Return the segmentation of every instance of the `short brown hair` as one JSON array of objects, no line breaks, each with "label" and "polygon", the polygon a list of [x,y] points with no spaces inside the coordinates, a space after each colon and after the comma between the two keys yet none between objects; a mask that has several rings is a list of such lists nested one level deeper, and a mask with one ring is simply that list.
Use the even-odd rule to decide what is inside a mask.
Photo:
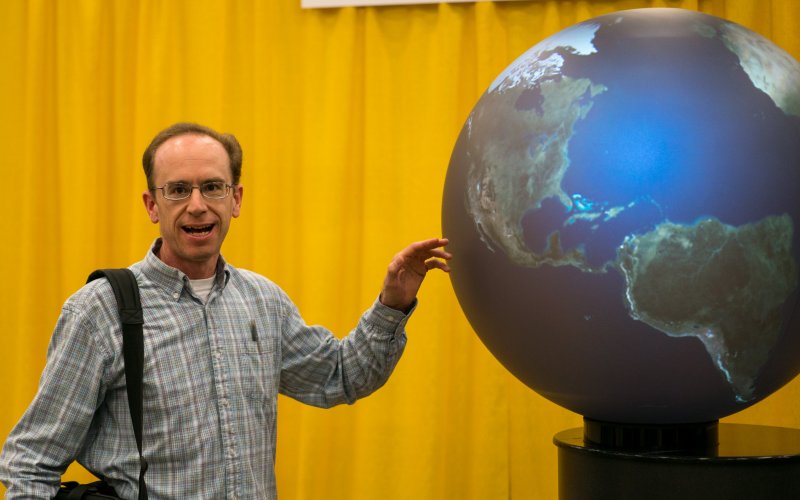
[{"label": "short brown hair", "polygon": [[217,132],[209,127],[194,123],[182,122],[171,125],[156,135],[146,149],[142,158],[142,163],[146,177],[148,189],[152,191],[155,189],[152,178],[154,167],[154,160],[157,149],[166,141],[177,136],[190,134],[203,135],[213,138],[223,146],[229,157],[233,185],[238,185],[241,176],[242,160],[242,149],[237,139],[231,134]]}]

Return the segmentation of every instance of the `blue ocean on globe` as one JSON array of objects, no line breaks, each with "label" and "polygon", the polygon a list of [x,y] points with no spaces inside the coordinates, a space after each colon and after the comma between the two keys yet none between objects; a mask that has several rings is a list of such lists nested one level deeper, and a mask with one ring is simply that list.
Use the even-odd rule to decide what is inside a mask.
[{"label": "blue ocean on globe", "polygon": [[453,286],[467,318],[488,349],[516,377],[549,400],[590,418],[612,422],[673,423],[713,421],[752,405],[787,383],[800,371],[800,314],[798,310],[798,274],[800,267],[800,64],[769,40],[735,23],[689,10],[652,8],[623,11],[587,20],[547,38],[524,53],[498,76],[472,110],[453,150],[443,196],[443,232],[451,241]]}]

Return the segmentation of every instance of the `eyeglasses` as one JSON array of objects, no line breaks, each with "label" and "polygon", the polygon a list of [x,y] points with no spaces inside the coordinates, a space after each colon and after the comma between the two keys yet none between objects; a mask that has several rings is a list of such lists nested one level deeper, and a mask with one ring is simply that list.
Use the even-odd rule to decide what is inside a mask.
[{"label": "eyeglasses", "polygon": [[162,190],[164,198],[175,201],[186,199],[190,197],[194,189],[198,189],[203,197],[207,199],[223,199],[227,197],[232,186],[227,184],[223,181],[209,181],[201,183],[198,187],[186,182],[166,182],[163,186],[154,188]]}]

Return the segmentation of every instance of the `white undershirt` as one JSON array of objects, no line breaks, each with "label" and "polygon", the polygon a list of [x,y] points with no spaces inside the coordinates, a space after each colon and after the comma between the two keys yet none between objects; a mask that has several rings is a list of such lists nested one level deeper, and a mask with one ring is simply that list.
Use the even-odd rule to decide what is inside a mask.
[{"label": "white undershirt", "polygon": [[193,280],[189,279],[192,290],[195,294],[205,303],[214,283],[215,275],[209,278]]}]

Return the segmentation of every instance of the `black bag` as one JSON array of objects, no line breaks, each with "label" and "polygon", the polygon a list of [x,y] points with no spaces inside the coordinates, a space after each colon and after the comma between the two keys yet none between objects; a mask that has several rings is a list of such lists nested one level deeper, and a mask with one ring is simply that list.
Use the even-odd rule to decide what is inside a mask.
[{"label": "black bag", "polygon": [[62,482],[59,490],[54,498],[60,500],[85,499],[90,500],[94,499],[98,500],[102,499],[109,500],[119,500],[120,498],[116,493],[114,489],[104,481],[99,481],[86,484],[80,484],[71,480],[70,482]]},{"label": "black bag", "polygon": [[[143,319],[138,284],[133,273],[128,268],[121,269],[107,269],[94,271],[89,277],[87,282],[103,277],[107,278],[114,292],[123,329],[123,354],[129,407],[139,454],[140,464],[139,487],[139,500],[147,500],[148,496],[144,476],[148,465],[142,454],[142,385],[144,350],[144,344],[142,331]],[[76,482],[63,482],[54,499],[62,500],[83,499],[120,499],[111,486],[103,480],[87,484],[80,484]]]}]

